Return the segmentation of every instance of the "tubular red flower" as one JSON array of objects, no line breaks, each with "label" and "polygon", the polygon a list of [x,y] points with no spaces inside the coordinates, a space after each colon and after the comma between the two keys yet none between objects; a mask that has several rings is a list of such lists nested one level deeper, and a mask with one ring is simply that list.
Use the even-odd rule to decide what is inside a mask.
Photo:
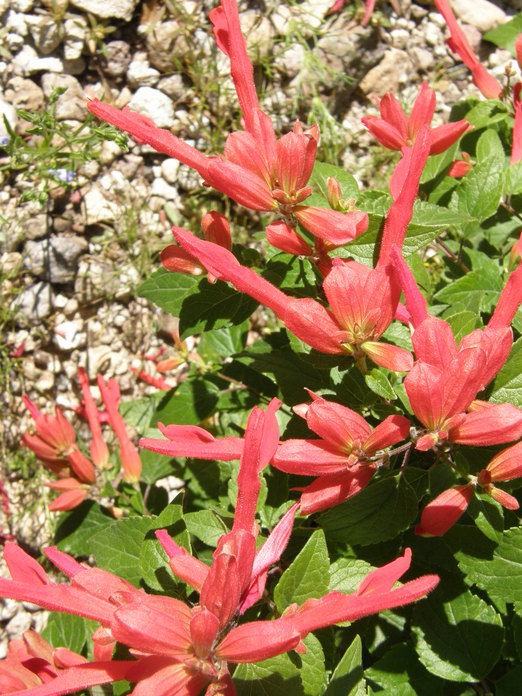
[{"label": "tubular red flower", "polygon": [[447,43],[451,50],[458,55],[472,73],[474,83],[485,97],[489,99],[499,98],[502,88],[498,81],[484,68],[474,53],[464,33],[460,27],[451,9],[447,0],[435,0],[435,5],[444,18],[450,32],[451,38],[447,39]]},{"label": "tubular red flower", "polygon": [[84,403],[85,413],[88,421],[92,436],[92,440],[90,448],[91,457],[95,466],[101,469],[106,468],[109,458],[109,453],[108,448],[103,438],[98,414],[98,410],[94,402],[90,389],[87,374],[83,368],[79,366],[78,371],[78,377],[82,391]]},{"label": "tubular red flower", "polygon": [[420,523],[415,529],[416,534],[424,536],[442,536],[454,525],[466,510],[473,495],[475,487],[471,482],[464,485],[460,485],[445,491],[438,496],[425,507],[422,513]]},{"label": "tubular red flower", "polygon": [[117,383],[114,379],[109,379],[106,384],[101,374],[97,376],[98,384],[107,413],[109,417],[110,424],[118,439],[120,447],[120,451],[121,463],[125,480],[131,483],[135,483],[139,480],[141,473],[141,462],[138,451],[130,440],[125,423],[118,410],[118,405],[120,393],[119,387]]}]

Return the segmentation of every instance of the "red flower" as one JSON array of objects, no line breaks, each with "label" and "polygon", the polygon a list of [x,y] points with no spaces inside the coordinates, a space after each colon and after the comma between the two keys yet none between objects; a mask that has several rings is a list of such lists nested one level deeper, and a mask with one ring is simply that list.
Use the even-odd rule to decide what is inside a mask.
[{"label": "red flower", "polygon": [[300,504],[302,513],[307,514],[325,509],[341,503],[362,490],[368,483],[383,460],[377,453],[409,436],[409,420],[401,416],[389,416],[373,430],[361,416],[351,409],[312,394],[313,403],[295,409],[298,414],[305,417],[308,425],[321,439],[292,439],[282,442],[275,453],[272,463],[276,468],[289,473],[317,476],[315,481],[303,489]]},{"label": "red flower", "polygon": [[426,450],[441,441],[449,441],[471,445],[487,445],[507,442],[518,439],[522,434],[522,411],[511,404],[487,404],[476,407],[466,414],[478,392],[482,390],[499,371],[507,358],[512,344],[512,332],[509,326],[522,300],[522,265],[510,275],[493,315],[485,329],[475,331],[463,337],[458,347],[450,326],[447,322],[427,314],[426,304],[409,269],[396,249],[392,255],[401,282],[413,326],[412,341],[417,360],[405,379],[404,384],[414,413],[429,431],[417,440],[417,449]]},{"label": "red flower", "polygon": [[138,451],[130,439],[123,419],[118,410],[118,406],[120,395],[120,390],[118,384],[114,379],[109,379],[106,384],[101,374],[97,379],[103,401],[105,405],[111,427],[114,431],[119,441],[121,464],[123,471],[123,477],[125,481],[132,483],[137,482],[140,478],[142,466]]},{"label": "red flower", "polygon": [[441,536],[447,532],[458,520],[466,510],[472,497],[475,488],[473,483],[464,484],[446,490],[438,496],[425,507],[422,513],[420,523],[415,529],[415,533],[422,536]]},{"label": "red flower", "polygon": [[500,98],[502,88],[498,81],[491,75],[488,72],[480,62],[472,50],[464,33],[457,22],[455,16],[446,0],[435,0],[435,4],[438,10],[443,16],[450,32],[451,38],[447,39],[447,44],[452,51],[457,54],[472,73],[473,77],[473,81],[484,96],[488,99]]},{"label": "red flower", "polygon": [[101,469],[107,468],[109,457],[108,447],[103,439],[98,411],[93,399],[90,389],[87,374],[81,366],[78,370],[78,377],[82,391],[84,403],[85,414],[87,418],[92,435],[92,439],[90,449],[91,457],[95,465]]},{"label": "red flower", "polygon": [[[223,156],[207,157],[166,130],[158,128],[150,119],[125,108],[121,111],[96,99],[89,101],[88,108],[93,114],[130,134],[139,143],[145,143],[196,170],[208,185],[225,194],[241,205],[254,210],[267,211],[279,211],[285,219],[292,219],[293,214],[313,234],[325,238],[331,225],[333,234],[332,243],[341,244],[337,239],[351,240],[368,226],[368,217],[363,213],[352,211],[345,214],[301,205],[312,192],[312,187],[306,186],[313,169],[320,129],[316,126],[304,129],[298,120],[292,131],[277,139],[270,118],[260,109],[253,78],[253,68],[247,54],[245,41],[241,33],[236,0],[223,0],[220,6],[211,11],[210,16],[218,46],[229,58],[231,74],[243,115],[245,131],[231,133],[227,139]],[[191,261],[180,255],[179,263]]]},{"label": "red flower", "polygon": [[50,487],[64,492],[50,504],[50,511],[68,510],[80,504],[86,497],[89,485],[95,482],[96,478],[95,470],[92,463],[80,452],[76,443],[76,435],[74,429],[57,406],[54,416],[42,414],[35,405],[24,395],[23,400],[35,421],[36,427],[36,434],[23,433],[22,438],[22,443],[33,451],[44,464],[46,468],[59,476],[59,481],[45,484]]},{"label": "red flower", "polygon": [[[392,93],[386,93],[380,101],[379,106],[381,118],[372,116],[364,117],[362,121],[379,142],[386,147],[393,150],[402,150],[413,146],[422,127],[429,127],[435,110],[435,93],[429,86],[424,81],[408,118]],[[442,153],[452,145],[470,128],[470,124],[465,120],[439,126],[429,131],[430,147],[429,154],[434,155]]]},{"label": "red flower", "polygon": [[498,482],[513,480],[522,477],[522,443],[520,442],[510,447],[503,450],[493,458],[486,468],[480,471],[477,477],[477,481],[484,492],[489,494],[505,507],[512,510],[519,509],[519,504],[516,498],[491,484]]},{"label": "red flower", "polygon": [[[294,604],[278,619],[235,625],[241,614],[263,594],[268,567],[281,556],[287,542],[298,505],[292,506],[257,553],[255,512],[261,484],[258,474],[273,456],[278,442],[278,430],[274,412],[279,403],[274,402],[265,413],[256,407],[249,416],[238,478],[238,497],[232,530],[220,538],[211,567],[189,555],[162,531],[158,536],[170,559],[170,565],[176,574],[200,593],[200,603],[191,607],[169,596],[148,595],[116,576],[100,570],[85,568],[68,555],[53,549],[46,550],[46,555],[71,578],[71,584],[56,584],[50,581],[42,567],[14,544],[6,544],[4,555],[13,580],[0,578],[0,596],[38,603],[45,608],[68,612],[99,621],[103,628],[95,633],[95,659],[102,655],[102,660],[88,664],[74,665],[51,678],[42,690],[34,690],[35,696],[53,696],[123,679],[137,683],[134,692],[162,696],[174,693],[196,696],[208,685],[208,693],[235,693],[227,663],[257,662],[293,649],[305,651],[302,639],[312,630],[409,603],[424,596],[438,584],[438,576],[425,576],[392,590],[394,583],[409,567],[412,553],[407,549],[403,557],[369,574],[356,593],[349,595],[333,592],[319,599],[309,600],[298,609]],[[134,661],[108,661],[115,640],[129,647]]]}]

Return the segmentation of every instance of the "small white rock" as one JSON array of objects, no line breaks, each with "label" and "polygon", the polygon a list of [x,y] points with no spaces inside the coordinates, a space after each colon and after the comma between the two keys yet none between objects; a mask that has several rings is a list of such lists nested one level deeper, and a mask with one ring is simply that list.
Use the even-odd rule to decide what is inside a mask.
[{"label": "small white rock", "polygon": [[158,127],[163,128],[168,128],[175,124],[175,117],[173,105],[171,99],[164,93],[154,88],[145,86],[139,88],[133,96],[129,104],[129,108],[153,120]]}]

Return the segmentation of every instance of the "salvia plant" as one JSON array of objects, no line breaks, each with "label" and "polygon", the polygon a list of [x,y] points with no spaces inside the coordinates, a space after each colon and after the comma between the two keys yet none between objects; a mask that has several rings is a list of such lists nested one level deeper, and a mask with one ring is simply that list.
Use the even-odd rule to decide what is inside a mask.
[{"label": "salvia plant", "polygon": [[[161,253],[162,264],[142,286],[139,293],[179,319],[176,359],[149,358],[156,371],[139,375],[158,389],[150,398],[120,405],[118,383],[97,377],[104,408],[95,403],[85,371],[78,374],[91,441],[86,447],[62,412],[44,414],[25,396],[35,429],[22,437],[48,471],[58,517],[54,545],[45,549],[41,564],[8,537],[3,554],[12,579],[0,579],[0,595],[38,605],[53,612],[42,635],[30,631],[12,643],[0,667],[0,693],[69,694],[104,685],[104,693],[145,695],[278,694],[341,696],[361,694],[515,694],[522,675],[522,535],[517,515],[522,464],[522,269],[521,265],[522,107],[520,76],[509,66],[503,85],[488,73],[471,49],[446,0],[434,0],[448,25],[450,49],[466,63],[482,96],[455,104],[448,124],[432,126],[437,94],[424,83],[409,114],[389,92],[362,121],[381,146],[399,153],[386,191],[362,190],[349,172],[316,160],[320,129],[297,121],[289,133],[275,133],[270,116],[260,108],[235,0],[225,0],[209,14],[217,46],[228,58],[242,116],[242,129],[229,134],[222,152],[209,157],[137,113],[92,99],[87,106],[93,115],[197,171],[204,184],[257,214],[250,230],[239,229],[218,210],[203,215],[200,229],[173,228],[174,242]],[[490,38],[510,47],[522,70],[522,38],[518,17]],[[182,491],[171,503],[158,481],[171,474],[182,480]],[[171,389],[163,373],[185,361],[186,379]],[[131,426],[142,435],[139,451],[132,442]],[[183,342],[194,335],[196,351]]]}]

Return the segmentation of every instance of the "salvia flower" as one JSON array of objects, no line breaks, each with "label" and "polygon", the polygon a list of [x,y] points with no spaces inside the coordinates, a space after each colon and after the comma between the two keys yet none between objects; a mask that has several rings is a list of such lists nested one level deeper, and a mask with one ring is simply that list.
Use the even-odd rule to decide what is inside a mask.
[{"label": "salvia flower", "polygon": [[109,460],[109,453],[107,445],[103,439],[98,411],[90,390],[88,376],[83,367],[78,367],[78,377],[82,391],[85,414],[88,421],[92,437],[90,448],[90,452],[92,460],[97,467],[101,469],[107,468]]},{"label": "salvia flower", "polygon": [[318,126],[304,128],[298,120],[292,131],[277,139],[271,120],[260,108],[253,78],[253,68],[247,53],[245,41],[240,28],[237,4],[235,0],[223,0],[220,6],[211,11],[210,16],[218,48],[230,59],[230,70],[243,116],[244,130],[230,134],[225,143],[224,155],[206,156],[168,131],[157,127],[149,118],[133,112],[126,107],[121,111],[94,98],[87,106],[93,114],[130,134],[139,143],[145,143],[196,170],[201,176],[206,184],[225,194],[238,203],[253,210],[279,212],[292,230],[298,221],[312,234],[327,239],[331,234],[333,243],[340,244],[350,241],[367,227],[369,217],[359,211],[340,212],[302,205],[312,192],[312,187],[307,185],[313,169],[319,136]]},{"label": "salvia flower", "polygon": [[106,383],[102,375],[98,375],[97,379],[102,398],[105,405],[111,427],[115,433],[119,442],[121,464],[123,471],[123,476],[124,480],[130,483],[135,483],[140,479],[142,465],[140,457],[137,449],[130,439],[125,423],[119,412],[118,407],[120,395],[120,390],[117,382],[113,379],[109,379]]},{"label": "salvia flower", "polygon": [[[259,475],[273,455],[278,443],[278,431],[275,413],[278,403],[274,402],[265,412],[255,407],[248,420],[238,479],[238,496],[232,529],[220,538],[210,567],[191,556],[162,531],[157,534],[175,574],[199,592],[199,602],[191,607],[172,597],[147,594],[108,572],[82,566],[71,557],[53,548],[44,551],[50,560],[71,579],[69,584],[53,583],[39,564],[13,543],[6,544],[4,554],[12,579],[0,578],[0,596],[34,602],[47,609],[68,612],[98,621],[102,627],[94,633],[95,662],[72,665],[49,677],[47,684],[31,689],[33,696],[53,696],[125,679],[135,684],[134,694],[164,696],[175,693],[196,696],[207,686],[207,694],[222,692],[233,696],[235,692],[228,664],[257,662],[292,650],[305,651],[303,640],[310,631],[345,621],[352,621],[376,612],[410,603],[424,596],[437,585],[439,578],[433,575],[424,576],[392,590],[394,583],[409,569],[412,551],[406,549],[403,556],[369,574],[355,593],[348,595],[335,591],[317,599],[310,599],[301,606],[291,605],[279,619],[238,623],[241,614],[262,596],[269,567],[279,559],[287,543],[298,503],[290,508],[261,547],[256,551],[257,526],[255,512],[261,484]],[[109,660],[116,641],[128,646],[133,660]]]},{"label": "salvia flower", "polygon": [[46,468],[56,474],[60,479],[47,485],[63,493],[49,505],[51,511],[67,510],[79,504],[85,499],[90,484],[94,483],[96,479],[94,466],[80,451],[76,442],[76,435],[73,427],[57,406],[54,416],[41,413],[34,403],[24,396],[23,401],[30,412],[35,422],[36,430],[35,434],[27,433],[22,434],[22,443],[33,451]]},{"label": "salvia flower", "polygon": [[449,48],[460,57],[466,66],[472,73],[473,81],[483,95],[488,99],[492,99],[499,98],[502,92],[502,88],[498,81],[492,76],[480,62],[474,53],[463,31],[459,25],[452,10],[447,0],[435,0],[435,5],[444,18],[450,32],[450,38],[446,40]]},{"label": "salvia flower", "polygon": [[313,401],[295,408],[296,412],[307,420],[308,427],[321,439],[289,439],[279,445],[272,462],[275,467],[289,473],[316,476],[315,481],[302,490],[300,505],[301,513],[307,514],[325,509],[343,502],[363,489],[383,462],[388,447],[408,437],[410,424],[407,418],[397,415],[389,416],[374,429],[356,412],[342,405],[311,394]]},{"label": "salvia flower", "polygon": [[495,310],[485,329],[478,329],[463,337],[457,347],[450,325],[441,319],[428,315],[425,302],[408,267],[397,249],[392,254],[400,278],[412,324],[412,342],[417,360],[405,379],[404,384],[413,412],[428,431],[417,440],[416,449],[426,450],[441,442],[447,441],[470,445],[487,445],[504,443],[518,439],[522,434],[522,411],[511,404],[475,404],[476,396],[497,374],[506,360],[512,345],[512,332],[510,324],[522,300],[522,265],[511,274],[501,294]]},{"label": "salvia flower", "polygon": [[[408,118],[399,103],[392,93],[386,93],[379,102],[380,118],[373,116],[363,117],[362,122],[381,144],[390,149],[401,151],[405,148],[411,148],[423,126],[429,127],[435,111],[436,102],[435,93],[424,81]],[[434,155],[442,153],[452,145],[470,128],[470,124],[465,120],[445,124],[429,130],[430,147],[429,154]]]}]

